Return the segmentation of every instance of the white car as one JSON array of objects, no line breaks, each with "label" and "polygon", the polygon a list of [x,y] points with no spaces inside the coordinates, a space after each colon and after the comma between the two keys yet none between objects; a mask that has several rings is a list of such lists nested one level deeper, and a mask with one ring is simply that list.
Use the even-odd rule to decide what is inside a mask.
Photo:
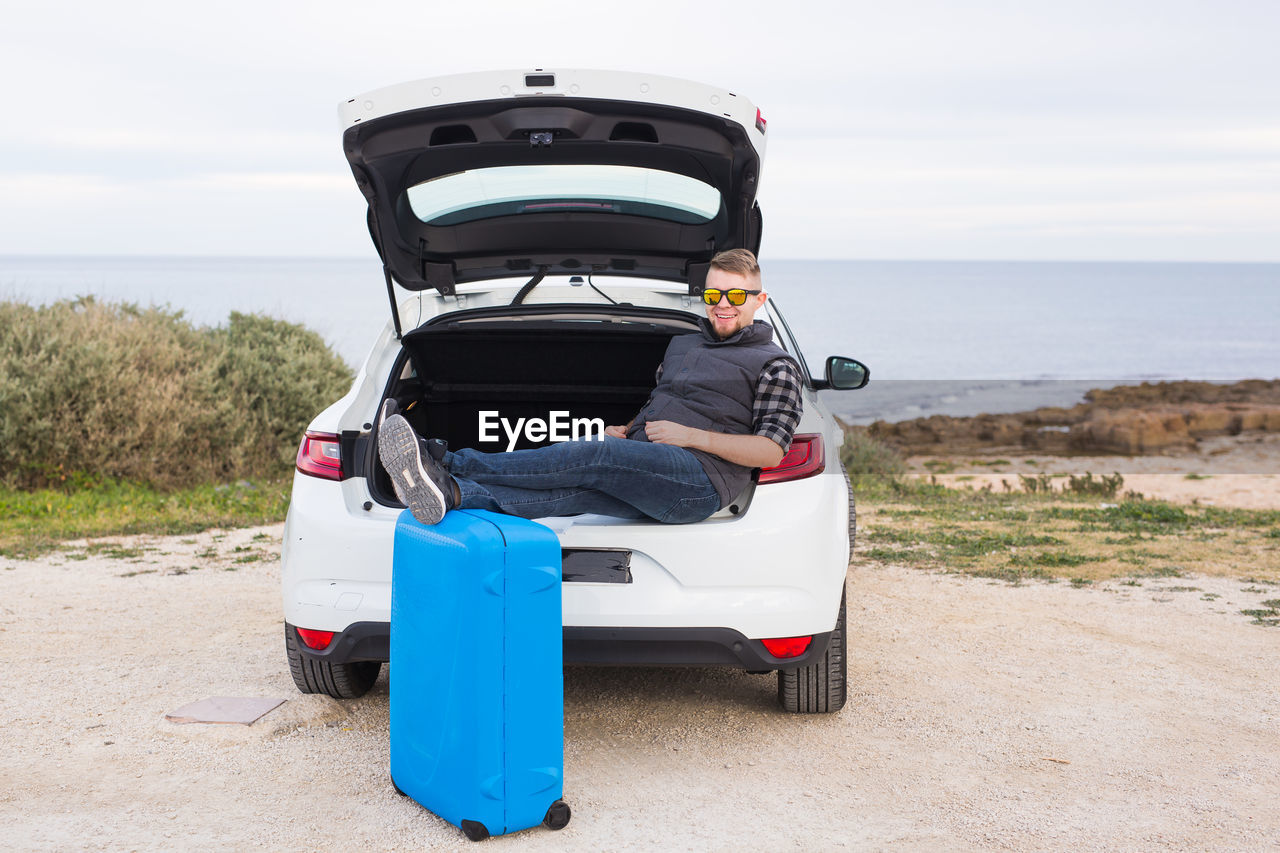
[{"label": "white car", "polygon": [[[381,257],[391,316],[348,392],[313,420],[299,450],[282,554],[286,653],[299,690],[350,699],[368,691],[388,657],[393,530],[402,508],[377,458],[374,422],[382,399],[393,396],[419,434],[497,453],[566,439],[601,424],[626,424],[646,401],[670,336],[693,331],[704,309],[700,294],[712,254],[731,247],[760,248],[761,216],[755,200],[765,143],[766,122],[752,103],[731,92],[682,80],[623,72],[540,70],[465,74],[401,84],[354,98],[340,106],[345,152],[368,206],[368,228]],[[565,663],[738,666],[753,672],[778,671],[779,700],[786,711],[833,712],[845,703],[845,578],[854,529],[854,504],[839,458],[842,429],[816,395],[823,388],[860,388],[869,378],[864,364],[831,356],[822,377],[813,377],[774,302],[757,314],[804,369],[803,416],[790,451],[724,509],[698,524],[673,525],[592,515],[541,520],[558,533],[564,554],[563,613]],[[412,294],[400,301],[393,280]]]}]

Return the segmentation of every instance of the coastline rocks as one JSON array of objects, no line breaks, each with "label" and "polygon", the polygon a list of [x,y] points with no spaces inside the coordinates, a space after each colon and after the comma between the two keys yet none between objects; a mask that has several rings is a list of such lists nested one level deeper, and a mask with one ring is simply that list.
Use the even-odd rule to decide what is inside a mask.
[{"label": "coastline rocks", "polygon": [[1135,455],[1192,449],[1200,438],[1254,431],[1280,431],[1280,381],[1249,380],[1229,385],[1194,382],[1152,383],[1092,391],[1086,395],[1086,402],[1070,408],[1048,407],[1030,412],[962,418],[938,415],[895,423],[878,421],[863,429],[867,434],[908,454],[937,454],[1015,450],[1059,454],[1077,453]]}]

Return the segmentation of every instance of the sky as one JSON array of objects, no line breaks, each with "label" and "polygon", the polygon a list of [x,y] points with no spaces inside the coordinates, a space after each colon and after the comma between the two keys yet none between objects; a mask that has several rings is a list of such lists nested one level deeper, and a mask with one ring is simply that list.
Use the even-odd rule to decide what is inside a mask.
[{"label": "sky", "polygon": [[727,3],[492,0],[477,2],[225,2],[193,5],[168,2],[53,3],[7,3],[0,40],[0,73],[9,85],[0,132],[0,254],[375,257],[364,223],[364,206],[342,153],[336,105],[365,91],[408,80],[484,69],[603,68],[658,73],[722,86],[754,100],[768,121],[769,144],[759,197],[765,221],[762,255],[778,258],[1232,261],[1280,261],[1280,1],[1084,0]]}]

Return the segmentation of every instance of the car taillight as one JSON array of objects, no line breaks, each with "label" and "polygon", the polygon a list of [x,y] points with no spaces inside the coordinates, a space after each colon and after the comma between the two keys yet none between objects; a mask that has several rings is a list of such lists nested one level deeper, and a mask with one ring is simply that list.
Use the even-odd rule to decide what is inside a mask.
[{"label": "car taillight", "polygon": [[760,641],[774,658],[792,658],[800,656],[806,652],[812,641],[812,636],[803,636],[799,637],[764,639]]},{"label": "car taillight", "polygon": [[336,481],[342,479],[341,458],[339,438],[336,434],[312,432],[308,431],[304,436],[297,455],[296,464],[298,471],[308,475]]},{"label": "car taillight", "polygon": [[327,648],[336,632],[296,628],[297,632],[300,638],[306,646],[314,650],[323,650]]},{"label": "car taillight", "polygon": [[756,122],[755,122],[757,130],[762,133],[765,133],[767,123],[759,109],[757,109]]},{"label": "car taillight", "polygon": [[821,434],[798,434],[793,437],[791,446],[778,465],[761,470],[757,484],[763,484],[804,479],[821,473],[825,467],[823,443]]}]

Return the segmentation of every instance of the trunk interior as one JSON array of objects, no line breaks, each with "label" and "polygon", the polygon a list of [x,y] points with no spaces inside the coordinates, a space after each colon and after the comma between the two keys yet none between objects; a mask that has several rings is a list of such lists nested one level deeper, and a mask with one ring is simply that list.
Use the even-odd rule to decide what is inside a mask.
[{"label": "trunk interior", "polygon": [[[405,416],[421,437],[447,439],[450,449],[474,448],[489,452],[502,452],[512,446],[508,428],[515,430],[520,419],[538,419],[550,425],[555,416],[565,439],[573,421],[579,421],[579,435],[587,434],[586,420],[599,419],[604,426],[626,424],[636,415],[655,385],[655,372],[673,335],[697,330],[694,317],[664,310],[658,317],[626,317],[614,311],[609,316],[569,314],[553,317],[544,313],[440,322],[418,328],[403,337],[404,358],[387,393],[396,397]],[[385,471],[375,461],[372,485],[380,500],[396,502]],[[552,444],[551,437],[532,441],[522,428],[512,450]],[[483,434],[482,412],[486,415],[488,437]]]}]

